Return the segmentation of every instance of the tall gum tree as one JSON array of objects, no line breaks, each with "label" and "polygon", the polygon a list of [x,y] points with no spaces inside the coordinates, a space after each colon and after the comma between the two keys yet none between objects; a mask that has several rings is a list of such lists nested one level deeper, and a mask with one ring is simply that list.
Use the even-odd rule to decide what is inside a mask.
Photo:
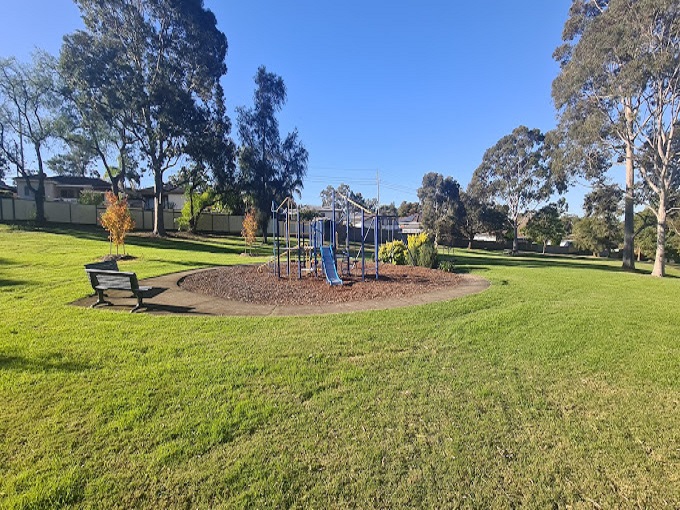
[{"label": "tall gum tree", "polygon": [[24,184],[33,194],[36,206],[36,224],[43,225],[46,221],[44,206],[45,198],[45,151],[50,143],[57,138],[57,122],[60,101],[58,79],[55,59],[42,51],[34,55],[31,65],[22,64],[13,59],[0,59],[0,153],[5,161],[22,177]]},{"label": "tall gum tree", "polygon": [[560,115],[560,128],[577,146],[586,147],[600,145],[614,158],[625,162],[625,189],[623,267],[630,270],[634,269],[633,223],[634,219],[635,151],[639,134],[634,121],[638,117],[644,86],[643,72],[639,64],[641,51],[628,17],[629,5],[636,2],[627,0],[573,0],[562,34],[564,44],[556,49],[554,56],[561,66],[560,73],[553,83],[553,98]]},{"label": "tall gum tree", "polygon": [[642,120],[638,119],[642,147],[638,154],[638,167],[649,197],[648,205],[657,218],[657,239],[654,265],[652,275],[660,277],[665,276],[666,248],[669,215],[679,212],[678,193],[680,186],[680,4],[675,0],[641,0],[634,6],[630,15],[642,35],[638,43],[645,49],[643,65],[648,79],[641,105]]},{"label": "tall gum tree", "polygon": [[553,97],[560,112],[560,125],[572,142],[583,147],[596,143],[608,149],[611,158],[624,163],[626,179],[624,213],[623,267],[634,269],[634,200],[635,170],[639,171],[645,185],[654,195],[654,206],[658,221],[658,247],[653,274],[661,277],[664,273],[664,252],[667,213],[672,210],[667,199],[675,181],[672,170],[675,157],[673,141],[680,114],[678,88],[679,48],[677,0],[574,0],[563,33],[565,44],[556,50],[555,57],[561,64],[561,72],[553,83]]},{"label": "tall gum tree", "polygon": [[422,212],[421,220],[426,229],[433,233],[437,244],[447,241],[453,245],[453,238],[459,227],[464,212],[460,197],[460,184],[450,176],[446,177],[439,173],[429,172],[423,176],[421,187],[417,190],[417,194],[421,204]]},{"label": "tall gum tree", "polygon": [[240,143],[238,161],[240,173],[239,178],[241,185],[256,210],[257,222],[266,243],[268,226],[272,201],[280,201],[294,193],[299,195],[307,168],[308,153],[300,140],[296,129],[289,133],[282,143],[279,132],[279,125],[276,115],[282,108],[286,101],[286,89],[283,79],[279,76],[266,70],[265,66],[260,66],[255,76],[256,89],[254,95],[254,104],[252,108],[239,107],[237,120]]},{"label": "tall gum tree", "polygon": [[519,126],[510,134],[503,137],[492,147],[485,152],[482,162],[474,172],[471,181],[471,186],[479,191],[485,200],[494,200],[499,206],[507,206],[509,220],[513,229],[513,252],[518,251],[518,230],[519,216],[549,197],[553,189],[553,181],[544,160],[544,135],[537,129],[530,129],[524,126]]},{"label": "tall gum tree", "polygon": [[[223,102],[223,91],[219,83],[226,70],[225,60],[227,48],[226,36],[217,29],[215,15],[203,6],[203,0],[76,0],[86,28],[65,38],[65,49],[72,45],[71,52],[83,50],[88,58],[79,59],[86,68],[79,74],[84,86],[90,87],[94,96],[104,101],[109,114],[124,123],[130,137],[146,160],[154,178],[154,234],[165,235],[162,206],[164,173],[187,155],[187,145],[192,137],[210,128],[211,124],[205,112],[215,112]],[[102,60],[109,65],[101,66]]]}]

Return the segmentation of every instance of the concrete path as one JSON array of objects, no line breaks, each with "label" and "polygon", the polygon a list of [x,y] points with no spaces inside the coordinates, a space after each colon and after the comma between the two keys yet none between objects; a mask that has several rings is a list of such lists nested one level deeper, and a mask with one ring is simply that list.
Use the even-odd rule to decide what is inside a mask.
[{"label": "concrete path", "polygon": [[[140,281],[140,285],[154,287],[154,296],[144,300],[149,309],[143,309],[138,312],[163,315],[230,316],[297,316],[344,313],[372,310],[380,310],[418,305],[449,300],[481,292],[491,286],[488,281],[478,276],[466,274],[461,276],[461,283],[453,287],[414,295],[408,297],[318,305],[280,306],[248,303],[224,299],[183,290],[179,285],[181,279],[202,269],[170,274]],[[100,306],[98,309],[128,311],[136,304],[136,299],[130,296],[128,292],[120,291],[106,292],[112,299],[114,306]],[[96,297],[87,297],[71,304],[78,306],[90,306],[96,301]]]}]

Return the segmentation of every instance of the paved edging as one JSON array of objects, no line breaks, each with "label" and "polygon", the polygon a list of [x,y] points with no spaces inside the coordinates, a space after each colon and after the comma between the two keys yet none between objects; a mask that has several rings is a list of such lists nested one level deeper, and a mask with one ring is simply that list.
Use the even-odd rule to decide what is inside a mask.
[{"label": "paved edging", "polygon": [[[481,292],[490,286],[490,282],[480,276],[465,274],[460,276],[462,281],[454,287],[439,289],[435,291],[398,298],[376,299],[368,301],[359,301],[321,305],[275,305],[255,304],[225,299],[192,292],[182,289],[178,284],[187,275],[214,268],[207,268],[165,275],[140,281],[140,285],[145,285],[164,290],[156,296],[144,301],[151,306],[145,313],[167,315],[242,316],[298,316],[345,313],[361,311],[384,310],[446,301]],[[129,310],[137,301],[124,293],[113,292],[114,306],[100,308],[112,310]],[[90,306],[97,298],[87,297],[72,303],[78,306]]]}]

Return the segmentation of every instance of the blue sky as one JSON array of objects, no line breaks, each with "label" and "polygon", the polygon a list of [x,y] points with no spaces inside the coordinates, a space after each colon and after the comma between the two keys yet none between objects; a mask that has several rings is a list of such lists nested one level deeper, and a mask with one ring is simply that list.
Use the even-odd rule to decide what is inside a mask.
[{"label": "blue sky", "polygon": [[[230,115],[235,122],[235,106],[252,104],[253,78],[259,64],[282,76],[288,89],[288,102],[280,116],[282,134],[296,127],[309,152],[309,169],[301,202],[319,204],[319,193],[326,185],[344,182],[367,197],[376,196],[376,172],[381,173],[381,203],[413,201],[424,173],[432,171],[452,176],[465,187],[485,150],[520,124],[547,130],[555,126],[555,112],[550,95],[550,86],[559,69],[552,59],[571,0],[532,0],[476,2],[429,1],[419,2],[402,0],[325,2],[311,1],[205,0],[205,5],[214,12],[229,41],[228,70],[224,83]],[[62,36],[82,26],[76,6],[69,0],[26,0],[3,5],[3,28],[0,32],[0,55],[27,59],[36,46],[57,54]],[[580,212],[583,191],[576,190],[569,195],[571,212]]]}]

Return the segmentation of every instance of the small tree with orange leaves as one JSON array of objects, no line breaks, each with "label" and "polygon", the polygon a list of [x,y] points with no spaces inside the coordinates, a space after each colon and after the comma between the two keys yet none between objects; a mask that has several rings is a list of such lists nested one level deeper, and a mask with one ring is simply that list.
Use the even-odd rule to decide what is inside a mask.
[{"label": "small tree with orange leaves", "polygon": [[109,233],[109,238],[111,243],[116,246],[116,254],[119,255],[119,247],[123,246],[123,254],[125,254],[125,240],[126,234],[134,228],[135,224],[131,217],[128,204],[126,198],[120,198],[115,194],[111,192],[107,192],[105,197],[107,205],[107,211],[101,215],[100,220],[101,224]]},{"label": "small tree with orange leaves", "polygon": [[243,220],[242,229],[241,233],[245,241],[246,247],[246,253],[248,253],[249,247],[252,251],[252,247],[256,239],[257,228],[258,226],[256,217],[252,210],[251,210],[246,213]]}]

